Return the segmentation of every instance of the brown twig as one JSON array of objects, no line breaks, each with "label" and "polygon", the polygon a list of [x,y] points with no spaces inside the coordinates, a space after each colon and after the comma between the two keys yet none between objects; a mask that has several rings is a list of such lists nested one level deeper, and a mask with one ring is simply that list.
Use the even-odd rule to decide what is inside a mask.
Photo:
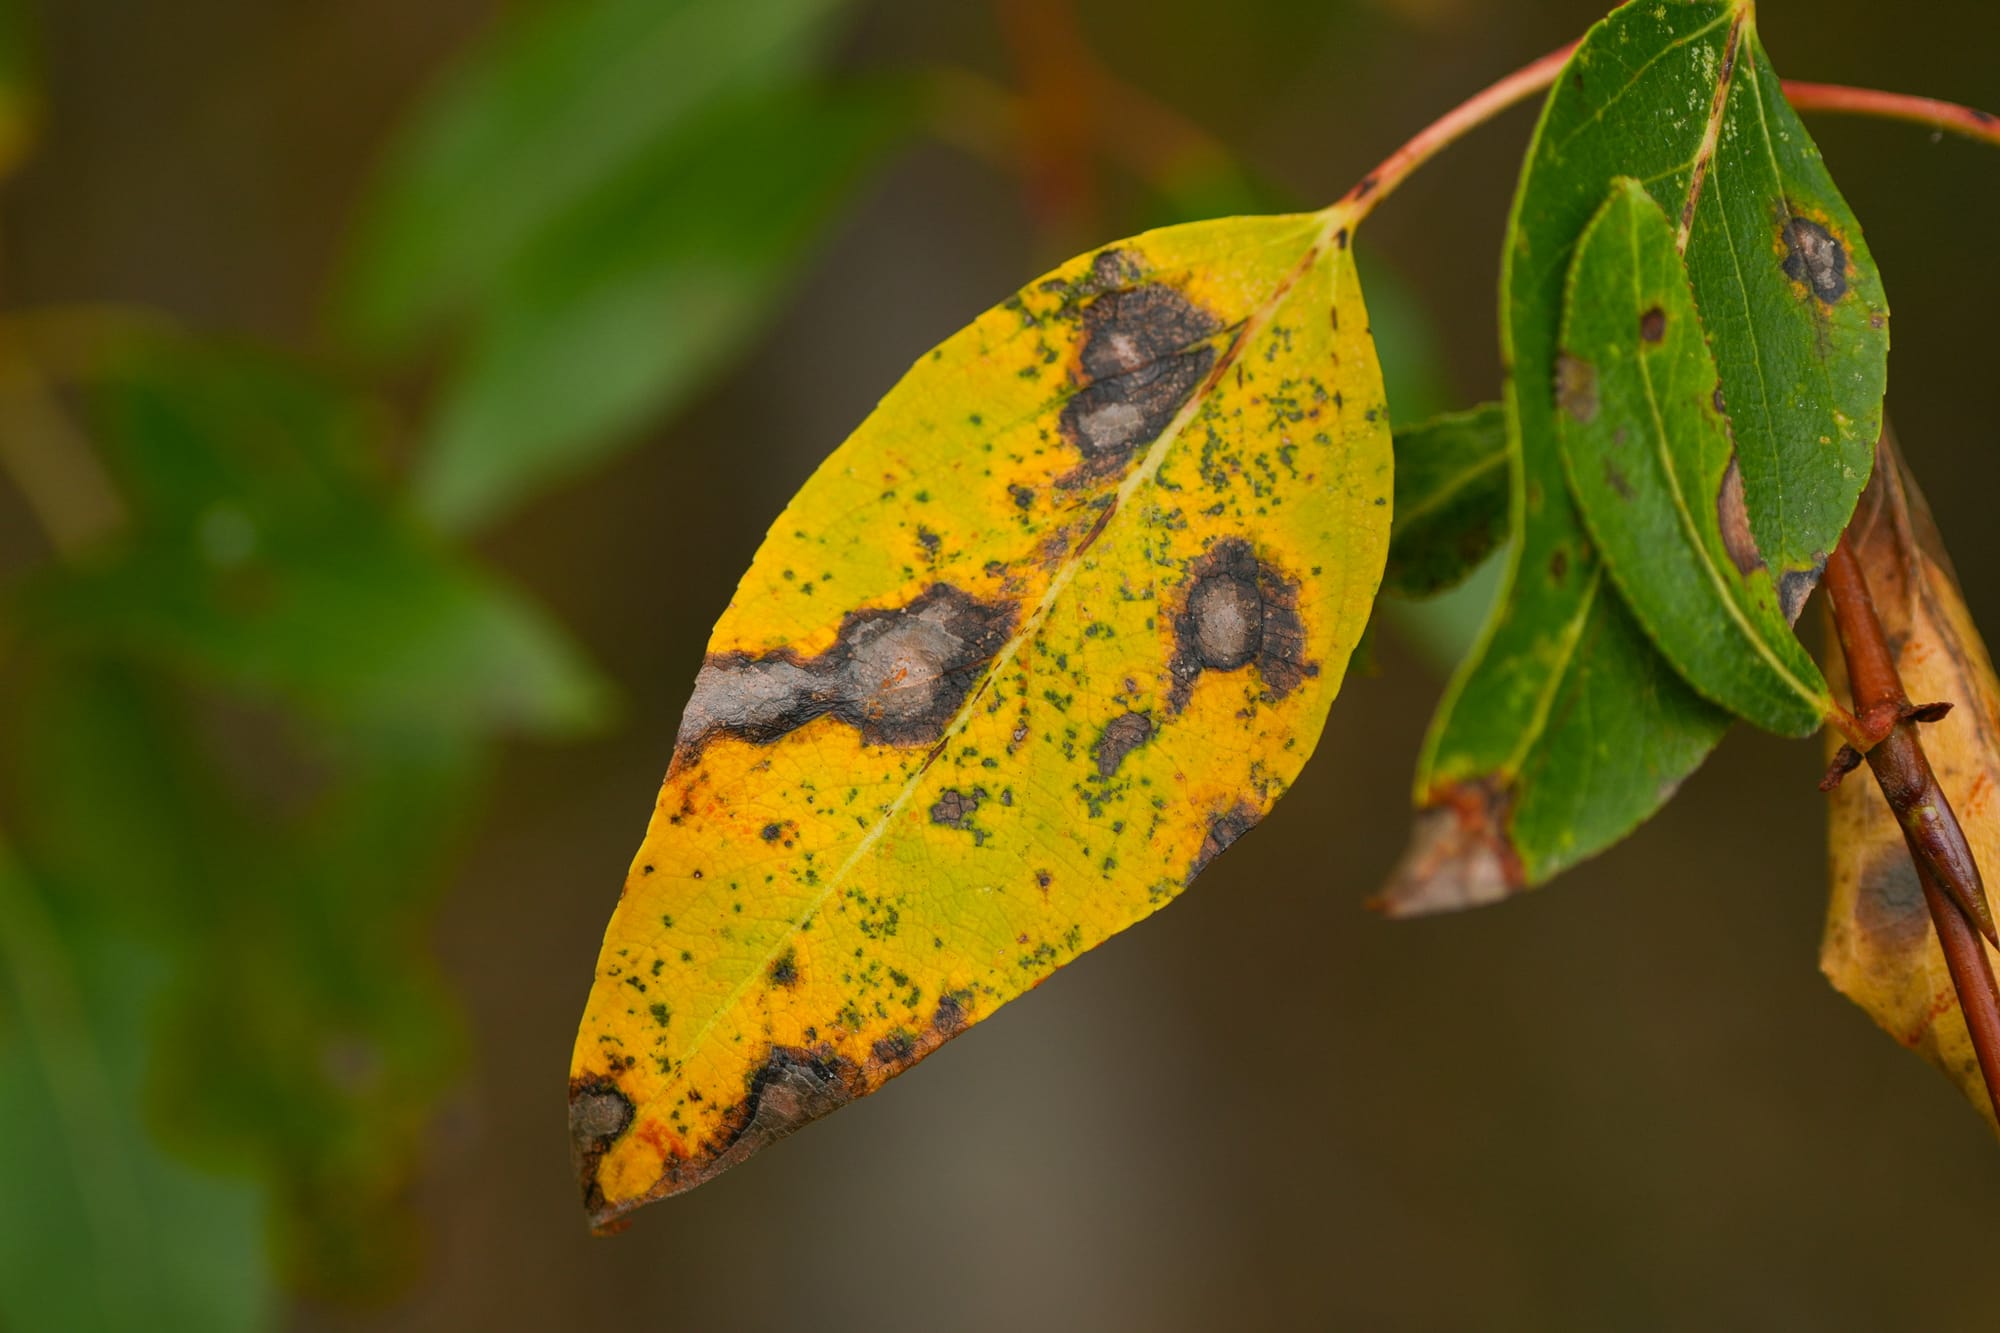
[{"label": "brown twig", "polygon": [[2000,147],[2000,117],[1981,110],[1933,98],[1839,85],[1786,80],[1783,85],[1784,95],[1797,111],[1826,114],[1845,114],[1908,122]]},{"label": "brown twig", "polygon": [[1450,144],[1505,110],[1552,86],[1578,44],[1573,42],[1500,79],[1427,126],[1365,176],[1338,202],[1366,215],[1404,181]]},{"label": "brown twig", "polygon": [[1881,790],[1898,820],[1918,873],[1992,1102],[2000,1107],[2000,992],[1979,936],[1994,939],[1994,924],[1979,871],[1952,808],[1937,782],[1916,732],[1920,721],[1936,712],[1910,706],[1859,562],[1844,538],[1828,561],[1825,577],[1837,632],[1848,669],[1855,712],[1876,739],[1865,755]]},{"label": "brown twig", "polygon": [[1004,0],[995,6],[1002,32],[1021,74],[1021,144],[1031,203],[1044,228],[1069,249],[1072,236],[1096,231],[1100,202],[1092,149],[1097,115],[1095,61],[1068,0]]}]

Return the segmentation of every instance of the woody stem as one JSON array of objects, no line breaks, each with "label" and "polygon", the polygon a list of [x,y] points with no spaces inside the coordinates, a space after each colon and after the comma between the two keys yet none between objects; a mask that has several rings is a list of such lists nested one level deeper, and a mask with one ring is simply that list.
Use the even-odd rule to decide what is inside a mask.
[{"label": "woody stem", "polygon": [[2000,994],[1980,934],[1992,938],[1993,926],[1980,875],[1951,806],[1938,785],[1920,741],[1910,707],[1859,562],[1844,538],[1827,563],[1824,582],[1831,597],[1836,630],[1848,668],[1855,713],[1877,739],[1865,755],[1881,790],[1904,831],[1992,1103],[2000,1108]]}]

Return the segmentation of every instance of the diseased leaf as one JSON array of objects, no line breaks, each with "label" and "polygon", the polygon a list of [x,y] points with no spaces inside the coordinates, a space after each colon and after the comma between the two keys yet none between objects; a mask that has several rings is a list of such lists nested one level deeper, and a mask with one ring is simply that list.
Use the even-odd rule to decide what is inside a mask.
[{"label": "diseased leaf", "polygon": [[1823,678],[1780,609],[1776,584],[1752,540],[1719,380],[1675,241],[1674,225],[1640,183],[1625,177],[1584,232],[1573,260],[1558,366],[1558,428],[1573,497],[1614,583],[1656,647],[1701,695],[1760,726],[1785,735],[1810,736],[1833,709]]},{"label": "diseased leaf", "polygon": [[414,479],[418,504],[447,528],[476,525],[538,486],[601,461],[650,415],[670,410],[703,385],[758,332],[821,224],[908,115],[904,101],[887,95],[793,89],[716,109],[703,117],[688,140],[677,137],[554,223],[489,285],[472,339],[446,385]]},{"label": "diseased leaf", "polygon": [[[1685,251],[1703,322],[1718,364],[1738,452],[1752,534],[1780,589],[1785,615],[1795,620],[1851,514],[1870,473],[1882,424],[1889,341],[1887,300],[1859,223],[1838,190],[1810,133],[1784,98],[1779,78],[1762,46],[1753,4],[1740,0],[1744,28],[1717,131],[1705,180],[1698,183]],[[1681,206],[1683,196],[1648,182],[1663,205]]]},{"label": "diseased leaf", "polygon": [[1410,857],[1381,900],[1390,912],[1440,910],[1490,900],[1538,883],[1619,840],[1662,804],[1723,735],[1729,717],[1699,697],[1652,648],[1604,577],[1571,500],[1557,435],[1559,329],[1564,285],[1576,240],[1618,176],[1637,177],[1671,217],[1691,222],[1686,261],[1732,415],[1750,524],[1790,613],[1811,588],[1813,562],[1839,531],[1867,473],[1866,445],[1878,428],[1887,349],[1886,310],[1863,240],[1801,124],[1783,101],[1744,0],[1656,0],[1619,9],[1589,32],[1547,99],[1516,195],[1503,262],[1501,331],[1515,448],[1510,576],[1479,648],[1461,669],[1431,728],[1415,787],[1420,814]]},{"label": "diseased leaf", "polygon": [[841,0],[544,0],[509,14],[442,84],[400,141],[364,214],[351,273],[342,294],[341,322],[352,340],[378,350],[404,348],[439,320],[464,310],[553,226],[676,141],[684,144],[708,108],[794,80],[815,53]]},{"label": "diseased leaf", "polygon": [[[1950,702],[1951,713],[1922,729],[1925,752],[1988,882],[2000,868],[2000,684],[1921,494],[1888,436],[1848,540],[1868,579],[1872,597],[1906,691],[1916,703]],[[1996,1123],[1954,987],[1901,829],[1871,780],[1855,775],[1834,790],[1829,814],[1831,893],[1820,967],[1835,987],[1864,1008],[1886,1032],[1939,1067],[1990,1121]],[[1829,652],[1829,674],[1843,694],[1847,687],[1841,653]],[[1987,945],[1989,961],[2000,970],[2000,952]]]},{"label": "diseased leaf", "polygon": [[570,1123],[590,1219],[606,1228],[645,1202],[689,1188],[891,1077],[1076,956],[1170,900],[1271,807],[1311,752],[1376,592],[1388,537],[1392,454],[1381,383],[1348,245],[1349,214],[1224,220],[1159,230],[1078,258],[1013,296],[926,355],[808,483],[773,527],[710,642],[654,816],[609,927],[572,1062]]},{"label": "diseased leaf", "polygon": [[1508,447],[1504,408],[1495,403],[1440,416],[1395,432],[1395,492],[1392,536],[1383,584],[1383,592],[1410,598],[1430,597],[1454,587],[1480,566],[1506,536]]}]

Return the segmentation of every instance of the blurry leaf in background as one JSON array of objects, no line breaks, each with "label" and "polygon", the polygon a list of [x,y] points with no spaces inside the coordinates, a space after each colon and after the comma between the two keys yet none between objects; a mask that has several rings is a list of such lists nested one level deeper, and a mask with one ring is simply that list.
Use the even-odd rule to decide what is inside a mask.
[{"label": "blurry leaf in background", "polygon": [[19,585],[9,608],[22,700],[4,732],[21,808],[21,860],[60,900],[155,946],[157,987],[144,1031],[107,1031],[106,1042],[153,1043],[150,1104],[165,1142],[201,1166],[262,1181],[278,1267],[301,1286],[343,1295],[384,1289],[420,1262],[402,1200],[429,1115],[456,1075],[460,1043],[454,1011],[424,944],[427,915],[499,734],[571,734],[603,718],[608,692],[572,642],[532,605],[424,531],[388,489],[378,462],[384,419],[364,402],[275,356],[165,335],[137,335],[110,351],[81,392],[94,442],[129,517],[116,535]]},{"label": "blurry leaf in background", "polygon": [[67,643],[89,642],[209,674],[225,683],[298,705],[321,719],[442,728],[479,727],[571,735],[603,719],[609,693],[574,644],[543,613],[400,516],[379,474],[372,433],[382,423],[335,387],[269,354],[149,337],[107,365],[89,396],[107,462],[134,513],[131,530],[107,550],[29,582],[16,609],[17,633]]},{"label": "blurry leaf in background", "polygon": [[415,337],[476,302],[487,284],[508,271],[543,233],[674,140],[686,141],[706,108],[756,89],[780,88],[810,65],[842,0],[546,0],[517,9],[469,52],[415,116],[395,150],[361,224],[352,272],[338,311],[345,331],[360,345],[379,351],[406,350]]},{"label": "blurry leaf in background", "polygon": [[27,154],[37,134],[42,117],[42,96],[39,84],[39,59],[36,47],[36,23],[29,0],[0,0],[0,178],[10,174]]},{"label": "blurry leaf in background", "polygon": [[415,469],[418,508],[447,529],[477,525],[547,483],[605,458],[648,417],[672,408],[705,383],[759,331],[813,239],[897,128],[914,120],[914,98],[824,86],[814,74],[842,0],[594,0],[532,6],[498,27],[417,114],[367,211],[339,314],[349,339],[375,353],[406,353],[442,324],[460,325],[470,342],[453,360]]},{"label": "blurry leaf in background", "polygon": [[416,1262],[399,1202],[430,1111],[457,1071],[457,1020],[423,947],[422,926],[483,766],[467,741],[377,738],[367,743],[299,737],[294,755],[267,734],[272,718],[203,714],[198,698],[116,662],[58,656],[33,683],[33,711],[13,724],[14,761],[28,819],[23,855],[64,898],[139,929],[163,952],[162,986],[147,1029],[159,1051],[149,1099],[170,1146],[225,1173],[253,1172],[269,1192],[278,1261],[293,1279],[318,1290],[352,1293],[385,1287]]},{"label": "blurry leaf in background", "polygon": [[0,1326],[16,1329],[121,1330],[143,1327],[169,1333],[224,1333],[265,1327],[276,1303],[266,1272],[262,1199],[252,1182],[210,1175],[164,1155],[140,1115],[148,1073],[161,1063],[146,1042],[164,968],[157,954],[125,930],[100,919],[85,926],[72,906],[59,917],[41,890],[0,845],[0,1181]]},{"label": "blurry leaf in background", "polygon": [[[1952,712],[1922,730],[1929,761],[1989,882],[2000,869],[2000,684],[1925,501],[1890,437],[1885,435],[1869,488],[1863,494],[1848,541],[1863,569],[1905,689],[1914,702],[1950,701]],[[1831,894],[1819,963],[1833,985],[1860,1006],[1893,1038],[1937,1065],[1998,1128],[1965,1022],[1902,831],[1870,775],[1857,772],[1834,789],[1829,812]],[[1828,652],[1829,677],[1844,695],[1847,688],[1842,653]],[[1983,944],[1994,967],[2000,968],[2000,951]]]},{"label": "blurry leaf in background", "polygon": [[911,118],[910,99],[885,93],[799,89],[723,107],[701,117],[689,138],[672,140],[552,225],[494,280],[473,335],[448,377],[416,479],[418,505],[447,528],[476,523],[549,481],[597,462],[647,418],[675,407],[706,384],[758,334],[813,240],[869,164]]},{"label": "blurry leaf in background", "polygon": [[1508,532],[1508,446],[1503,406],[1493,403],[1436,417],[1395,433],[1396,474],[1392,538],[1383,591],[1402,598],[1426,598],[1456,587],[1484,564]]}]

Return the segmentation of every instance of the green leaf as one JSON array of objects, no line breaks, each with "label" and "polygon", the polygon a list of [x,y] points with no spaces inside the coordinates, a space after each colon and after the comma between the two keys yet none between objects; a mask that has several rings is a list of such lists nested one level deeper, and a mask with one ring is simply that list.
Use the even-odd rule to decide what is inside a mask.
[{"label": "green leaf", "polygon": [[546,0],[514,12],[443,82],[392,152],[382,180],[364,212],[351,273],[342,297],[339,321],[352,340],[381,352],[405,347],[437,321],[469,306],[551,227],[673,139],[685,141],[706,108],[753,91],[781,86],[813,59],[842,0]]},{"label": "green leaf", "polygon": [[[455,1013],[423,945],[422,922],[484,766],[484,748],[444,736],[324,733],[269,715],[234,716],[216,700],[194,701],[117,661],[46,653],[34,644],[23,713],[8,729],[16,780],[28,794],[22,858],[79,917],[75,935],[83,945],[128,932],[146,939],[154,968],[142,1026],[113,1034],[152,1050],[149,1101],[166,1141],[200,1165],[260,1179],[271,1201],[275,1257],[284,1272],[318,1290],[352,1293],[383,1288],[408,1270],[411,1254],[403,1195],[431,1111],[460,1064]],[[235,753],[251,743],[262,752],[249,772]]]},{"label": "green leaf", "polygon": [[1382,591],[1407,598],[1426,598],[1453,588],[1481,566],[1507,534],[1508,441],[1503,407],[1496,403],[1441,416],[1395,432],[1396,467],[1393,528]]},{"label": "green leaf", "polygon": [[[1783,102],[1742,0],[1660,0],[1622,7],[1592,29],[1549,94],[1516,194],[1503,263],[1502,337],[1515,450],[1510,577],[1478,651],[1464,664],[1433,724],[1417,778],[1420,824],[1410,857],[1383,899],[1389,911],[1414,912],[1482,902],[1537,883],[1618,840],[1655,811],[1720,739],[1729,717],[1700,698],[1653,649],[1609,586],[1571,501],[1556,428],[1557,360],[1563,291],[1575,243],[1618,175],[1638,178],[1675,219],[1694,201],[1687,263],[1731,408],[1755,400],[1759,411],[1734,413],[1748,515],[1790,610],[1811,586],[1811,554],[1838,533],[1867,474],[1866,445],[1879,424],[1887,319],[1860,235],[1803,129]],[[1795,260],[1786,239],[1794,217],[1819,218],[1838,245],[1846,286],[1834,302],[1828,248],[1801,231],[1813,256]],[[1799,387],[1823,375],[1808,364],[1820,357],[1846,384],[1826,397]],[[1811,474],[1810,494],[1792,479]]]},{"label": "green leaf", "polygon": [[704,118],[691,141],[676,139],[552,225],[495,284],[470,344],[448,383],[416,475],[417,502],[448,528],[481,522],[538,485],[596,462],[630,437],[643,420],[683,403],[760,330],[825,220],[909,117],[907,100],[883,95],[794,90],[719,109]]},{"label": "green leaf", "polygon": [[250,1181],[209,1175],[163,1154],[141,1113],[150,1062],[146,1039],[162,973],[157,957],[125,936],[106,932],[79,935],[74,922],[57,918],[18,864],[0,846],[0,1180],[0,1322],[13,1329],[117,1330],[139,1328],[206,1333],[266,1327],[276,1304],[265,1273],[261,1191]]},{"label": "green leaf", "polygon": [[606,709],[607,690],[577,649],[545,614],[397,514],[371,454],[376,417],[333,387],[271,356],[190,343],[150,340],[136,347],[91,387],[98,435],[111,470],[133,509],[131,530],[120,542],[74,567],[53,571],[23,590],[16,608],[20,632],[55,642],[115,647],[348,724],[455,730],[496,727],[567,735],[597,724]]},{"label": "green leaf", "polygon": [[1656,646],[1703,696],[1769,731],[1809,736],[1835,708],[1817,666],[1791,631],[1774,580],[1753,543],[1718,375],[1676,244],[1674,224],[1639,182],[1624,177],[1582,235],[1572,266],[1563,328],[1558,425],[1573,496],[1614,582]]},{"label": "green leaf", "polygon": [[[1816,144],[1782,94],[1781,82],[1761,44],[1754,12],[1745,4],[1746,22],[1707,178],[1699,187],[1685,258],[1721,377],[1738,452],[1752,534],[1778,585],[1787,617],[1795,620],[1868,481],[1881,431],[1889,344],[1888,307],[1881,279],[1858,222],[1837,189]],[[1684,196],[1650,183],[1655,196],[1677,217]]]}]

